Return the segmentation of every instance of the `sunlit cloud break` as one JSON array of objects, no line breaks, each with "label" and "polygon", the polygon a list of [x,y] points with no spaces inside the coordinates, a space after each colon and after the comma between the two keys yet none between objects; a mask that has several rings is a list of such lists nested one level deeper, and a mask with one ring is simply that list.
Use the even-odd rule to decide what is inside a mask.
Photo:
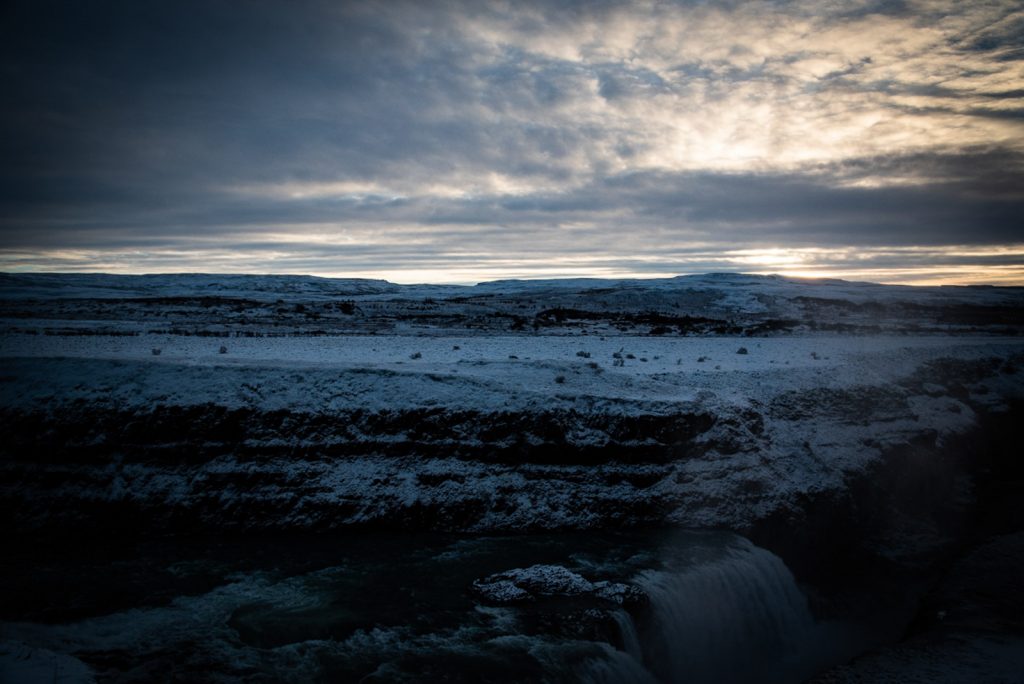
[{"label": "sunlit cloud break", "polygon": [[508,277],[653,276],[721,270],[841,277],[886,282],[1024,284],[1024,13],[1018,2],[934,2],[578,3],[203,3],[129,7],[115,3],[15,4],[3,21],[4,78],[11,101],[0,114],[6,133],[0,211],[0,269],[136,272],[248,271],[466,282]]}]

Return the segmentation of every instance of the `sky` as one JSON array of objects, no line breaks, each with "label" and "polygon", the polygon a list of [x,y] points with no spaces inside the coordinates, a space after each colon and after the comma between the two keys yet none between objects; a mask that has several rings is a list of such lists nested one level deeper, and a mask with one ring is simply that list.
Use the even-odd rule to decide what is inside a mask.
[{"label": "sky", "polygon": [[385,278],[397,282],[472,282],[514,277],[649,277],[716,271],[740,271],[916,284],[959,283],[1024,284],[1024,6],[1017,0],[693,2],[454,1],[450,2],[70,1],[5,2],[0,10],[0,65],[5,103],[0,108],[0,271],[242,272]]}]

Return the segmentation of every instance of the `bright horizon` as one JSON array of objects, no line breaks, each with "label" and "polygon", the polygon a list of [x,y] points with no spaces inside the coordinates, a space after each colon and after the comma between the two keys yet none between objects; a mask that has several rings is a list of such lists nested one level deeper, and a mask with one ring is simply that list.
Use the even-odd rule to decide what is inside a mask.
[{"label": "bright horizon", "polygon": [[854,274],[789,272],[738,270],[728,270],[689,272],[645,273],[640,274],[618,273],[595,275],[588,273],[567,274],[563,273],[536,273],[524,274],[512,272],[487,278],[462,280],[410,277],[409,272],[399,271],[391,278],[387,274],[358,272],[325,274],[294,272],[272,272],[260,273],[249,271],[182,271],[178,270],[156,271],[129,271],[87,270],[77,271],[7,270],[0,273],[14,275],[51,275],[180,276],[208,276],[307,277],[330,279],[357,279],[389,282],[396,285],[472,286],[507,280],[533,281],[590,279],[595,280],[635,280],[639,281],[725,274],[751,276],[778,276],[791,279],[812,281],[825,280],[837,280],[846,282],[913,287],[956,286],[1024,287],[1021,283],[1015,281],[995,282],[988,280],[966,280],[954,281],[929,274],[914,275],[901,272],[902,280],[874,280]]}]

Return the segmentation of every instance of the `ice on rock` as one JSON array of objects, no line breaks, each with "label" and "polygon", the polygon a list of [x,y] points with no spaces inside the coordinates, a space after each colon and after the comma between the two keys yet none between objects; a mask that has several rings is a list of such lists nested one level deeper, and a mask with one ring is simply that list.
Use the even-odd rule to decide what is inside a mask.
[{"label": "ice on rock", "polygon": [[526,602],[548,597],[589,595],[618,604],[637,602],[642,593],[638,588],[627,585],[605,581],[591,582],[582,576],[562,566],[540,564],[524,568],[516,568],[473,581],[472,587],[477,596],[489,603],[500,604]]},{"label": "ice on rock", "polygon": [[623,606],[639,606],[646,605],[649,599],[646,593],[641,589],[633,585],[613,582],[602,581],[595,583],[596,591],[594,592],[595,596]]},{"label": "ice on rock", "polygon": [[534,596],[529,592],[518,586],[512,580],[502,579],[490,581],[491,579],[474,581],[473,588],[480,596],[489,602],[499,604],[516,603],[534,600]]}]

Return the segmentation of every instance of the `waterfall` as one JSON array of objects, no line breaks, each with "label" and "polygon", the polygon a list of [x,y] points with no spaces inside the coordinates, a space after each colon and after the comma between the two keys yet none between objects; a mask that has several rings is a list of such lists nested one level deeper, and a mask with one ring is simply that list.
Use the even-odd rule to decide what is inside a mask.
[{"label": "waterfall", "polygon": [[605,657],[593,659],[585,663],[572,679],[587,684],[658,684],[648,670],[632,656],[622,651],[613,650],[609,647]]},{"label": "waterfall", "polygon": [[624,610],[617,610],[612,614],[618,626],[621,638],[625,652],[639,663],[643,663],[643,654],[639,636],[634,622],[631,616]]},{"label": "waterfall", "polygon": [[636,623],[625,610],[614,614],[626,653],[639,662],[659,681],[692,684],[742,682],[799,682],[814,673],[816,628],[806,600],[789,571],[779,557],[737,536],[722,548],[699,548],[697,553],[670,558],[664,568],[642,571],[634,580],[650,597],[649,611]]}]

